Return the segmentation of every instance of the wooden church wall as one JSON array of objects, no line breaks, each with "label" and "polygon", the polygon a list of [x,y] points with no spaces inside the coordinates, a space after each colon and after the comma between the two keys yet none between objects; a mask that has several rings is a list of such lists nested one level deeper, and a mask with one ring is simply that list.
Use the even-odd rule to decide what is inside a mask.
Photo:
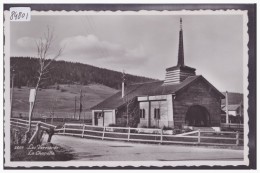
[{"label": "wooden church wall", "polygon": [[211,90],[210,86],[203,81],[200,80],[195,83],[194,83],[186,89],[180,92],[173,101],[173,107],[174,115],[173,113],[174,121],[174,126],[181,127],[186,124],[185,123],[185,117],[188,110],[190,106],[194,105],[198,105],[203,106],[207,109],[210,115],[210,125],[208,126],[220,126],[221,112],[221,107],[219,95],[218,95],[212,90]]}]

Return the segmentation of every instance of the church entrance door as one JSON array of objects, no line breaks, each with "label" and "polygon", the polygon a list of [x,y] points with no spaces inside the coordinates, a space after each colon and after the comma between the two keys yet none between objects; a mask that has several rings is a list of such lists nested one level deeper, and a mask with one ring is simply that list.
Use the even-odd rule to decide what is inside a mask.
[{"label": "church entrance door", "polygon": [[185,120],[186,124],[188,124],[190,126],[205,127],[210,125],[210,115],[208,111],[205,107],[198,105],[194,105],[190,107],[189,108],[186,114]]}]

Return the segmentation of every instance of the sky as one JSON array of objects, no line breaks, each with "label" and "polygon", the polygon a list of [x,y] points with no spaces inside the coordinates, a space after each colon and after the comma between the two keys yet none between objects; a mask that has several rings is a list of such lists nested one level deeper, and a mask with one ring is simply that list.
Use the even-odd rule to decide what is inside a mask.
[{"label": "sky", "polygon": [[196,75],[202,75],[220,91],[243,92],[243,19],[241,15],[133,15],[101,15],[61,16],[59,15],[39,16],[33,15],[30,22],[11,22],[10,35],[11,56],[29,56],[36,57],[37,51],[35,41],[44,35],[48,27],[53,29],[55,37],[52,46],[50,57],[61,47],[65,48],[58,60],[62,60],[87,64],[118,71],[125,71],[126,73],[158,79],[164,80],[165,76],[165,69],[176,65],[177,61],[180,23],[179,25],[180,16],[183,21],[183,32],[185,65],[196,68]]}]

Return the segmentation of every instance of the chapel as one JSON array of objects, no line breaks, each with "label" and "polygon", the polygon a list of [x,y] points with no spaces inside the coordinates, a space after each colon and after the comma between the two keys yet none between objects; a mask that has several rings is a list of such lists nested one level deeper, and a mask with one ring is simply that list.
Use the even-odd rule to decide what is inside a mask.
[{"label": "chapel", "polygon": [[226,97],[219,91],[201,75],[196,75],[196,69],[188,66],[185,63],[183,34],[182,19],[180,19],[179,42],[177,60],[178,60],[176,65],[166,69],[164,80],[126,85],[123,80],[122,90],[103,101],[95,106],[91,108],[92,112],[92,125],[99,126],[108,126],[114,124],[119,126],[142,127],[151,127],[164,128],[162,127],[181,128],[184,126],[207,127],[219,127],[221,120],[221,100]]}]

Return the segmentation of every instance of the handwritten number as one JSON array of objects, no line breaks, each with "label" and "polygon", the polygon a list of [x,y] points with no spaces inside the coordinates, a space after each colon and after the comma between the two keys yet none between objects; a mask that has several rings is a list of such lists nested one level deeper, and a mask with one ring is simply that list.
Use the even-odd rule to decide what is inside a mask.
[{"label": "handwritten number", "polygon": [[26,13],[22,12],[12,11],[11,13],[10,20],[17,20],[28,19],[28,12]]}]

